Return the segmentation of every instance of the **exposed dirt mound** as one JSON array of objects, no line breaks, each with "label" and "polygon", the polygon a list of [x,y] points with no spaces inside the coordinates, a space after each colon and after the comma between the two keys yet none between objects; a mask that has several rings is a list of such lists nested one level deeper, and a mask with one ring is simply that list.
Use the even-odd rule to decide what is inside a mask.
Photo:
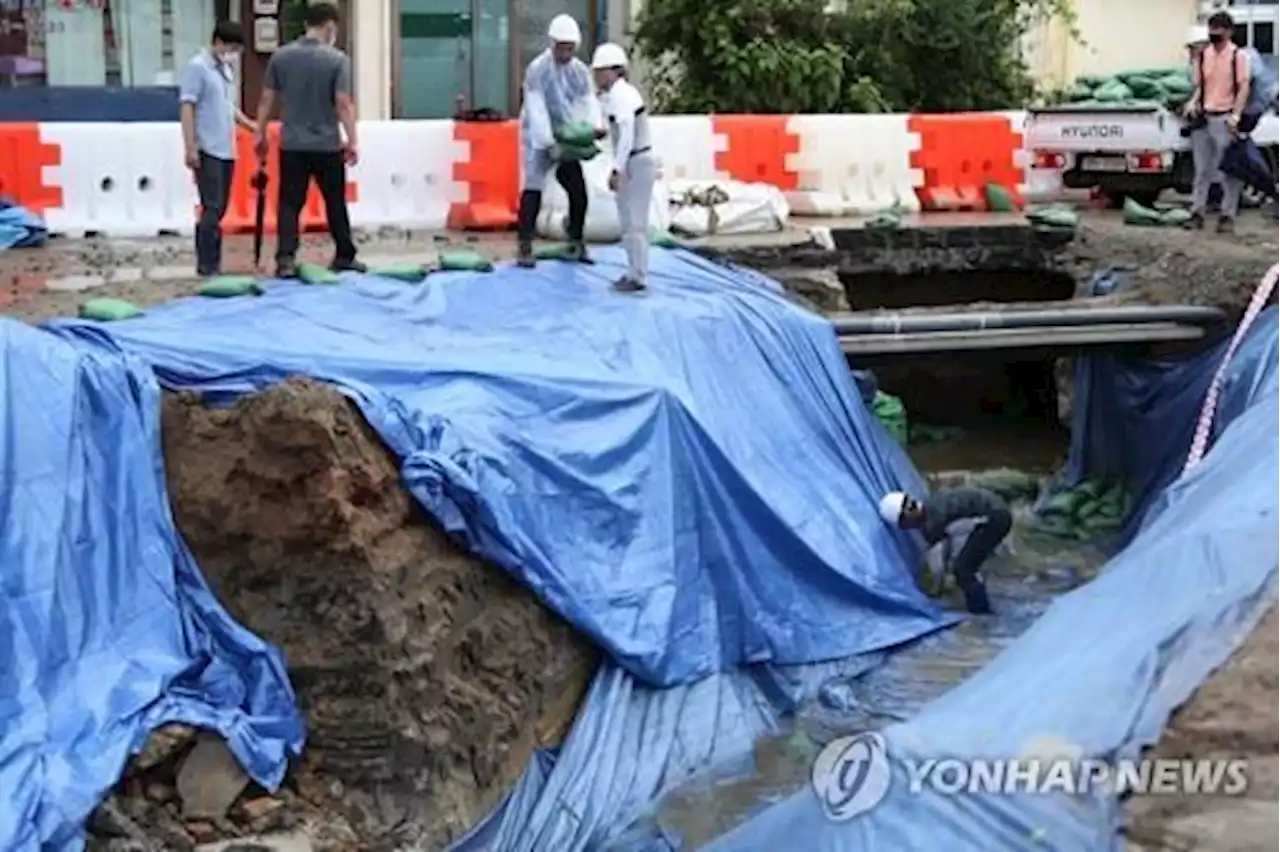
[{"label": "exposed dirt mound", "polygon": [[1247,760],[1248,791],[1241,796],[1183,794],[1135,796],[1126,803],[1129,849],[1133,852],[1268,852],[1277,846],[1280,785],[1277,730],[1280,716],[1277,637],[1278,613],[1274,606],[1240,649],[1176,712],[1152,754],[1156,757],[1207,760]]},{"label": "exposed dirt mound", "polygon": [[397,464],[350,404],[336,392],[309,381],[291,380],[224,410],[204,409],[194,397],[170,396],[164,406],[164,439],[170,494],[179,527],[220,599],[241,623],[283,649],[309,725],[308,751],[293,780],[302,796],[326,812],[341,813],[358,835],[360,848],[437,848],[484,816],[520,772],[536,746],[559,740],[567,728],[597,660],[594,649],[503,571],[464,553],[427,519],[401,485]]}]

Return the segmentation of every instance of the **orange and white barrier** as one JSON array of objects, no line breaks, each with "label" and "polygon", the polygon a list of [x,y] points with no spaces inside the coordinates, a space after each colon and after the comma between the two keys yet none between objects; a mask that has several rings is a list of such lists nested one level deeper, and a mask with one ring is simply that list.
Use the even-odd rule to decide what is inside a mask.
[{"label": "orange and white barrier", "polygon": [[[784,192],[795,215],[867,215],[892,207],[907,210],[985,209],[983,187],[990,181],[1005,187],[1017,199],[1046,200],[1061,191],[1056,175],[1029,168],[1021,137],[1023,112],[995,112],[947,115],[755,115],[655,116],[651,121],[654,148],[665,180],[705,181],[724,180],[769,184]],[[198,204],[192,175],[183,167],[178,123],[159,124],[0,124],[0,192],[45,218],[54,234],[128,236],[192,232]],[[513,121],[461,123],[446,120],[367,122],[361,124],[361,162],[349,172],[348,198],[356,227],[503,229],[514,227],[520,180],[518,124]],[[242,133],[225,231],[242,233],[253,228],[256,197],[251,182],[254,159],[250,137]],[[265,226],[274,233],[277,135],[273,127]],[[322,200],[313,187],[301,218],[304,231],[325,228]]]}]

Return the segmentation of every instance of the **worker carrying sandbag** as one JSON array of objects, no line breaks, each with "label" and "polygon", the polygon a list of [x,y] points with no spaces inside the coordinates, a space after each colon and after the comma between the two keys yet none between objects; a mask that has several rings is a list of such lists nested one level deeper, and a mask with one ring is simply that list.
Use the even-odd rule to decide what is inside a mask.
[{"label": "worker carrying sandbag", "polygon": [[954,553],[944,553],[943,564],[949,567],[965,597],[968,610],[974,614],[988,614],[992,612],[983,578],[979,570],[1009,533],[1013,522],[1008,506],[1002,498],[987,489],[966,486],[939,490],[920,501],[902,492],[892,492],[884,496],[879,503],[879,513],[886,522],[905,530],[918,530],[930,547],[945,546],[968,530],[967,541]]},{"label": "worker carrying sandbag", "polygon": [[574,54],[581,42],[581,30],[572,16],[560,14],[551,21],[548,32],[551,45],[529,63],[525,74],[521,115],[521,142],[523,166],[523,184],[517,224],[519,266],[532,267],[536,263],[532,248],[546,175],[552,170],[568,196],[568,218],[566,229],[570,244],[568,260],[587,260],[583,235],[588,203],[587,190],[580,160],[572,157],[557,159],[557,130],[586,121],[597,139],[608,134],[601,126],[598,102],[593,91],[590,71]]},{"label": "worker carrying sandbag", "polygon": [[618,44],[604,43],[596,49],[592,62],[593,74],[602,99],[613,147],[613,165],[608,187],[615,193],[621,233],[621,241],[627,256],[628,270],[613,286],[623,292],[636,292],[645,289],[648,269],[649,217],[657,169],[651,146],[651,136],[643,97],[634,85],[626,78],[628,59],[624,50]]}]

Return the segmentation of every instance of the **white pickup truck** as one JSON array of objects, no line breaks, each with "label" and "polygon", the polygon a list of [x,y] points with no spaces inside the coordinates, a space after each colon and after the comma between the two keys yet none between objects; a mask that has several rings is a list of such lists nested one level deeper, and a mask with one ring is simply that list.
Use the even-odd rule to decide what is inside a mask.
[{"label": "white pickup truck", "polygon": [[[1154,103],[1101,108],[1097,104],[1063,105],[1028,109],[1023,141],[1030,154],[1032,168],[1060,171],[1064,187],[1076,189],[1099,188],[1113,206],[1119,206],[1126,196],[1150,207],[1162,191],[1170,188],[1183,193],[1190,192],[1193,170],[1188,139],[1181,134],[1183,124],[1179,116]],[[1280,119],[1273,113],[1264,116],[1251,136],[1267,155],[1275,172],[1277,143],[1280,138]]]}]

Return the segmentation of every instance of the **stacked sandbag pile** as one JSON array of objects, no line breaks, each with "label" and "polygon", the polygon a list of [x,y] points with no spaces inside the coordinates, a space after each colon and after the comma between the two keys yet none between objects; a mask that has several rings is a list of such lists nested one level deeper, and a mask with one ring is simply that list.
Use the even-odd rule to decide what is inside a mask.
[{"label": "stacked sandbag pile", "polygon": [[1155,103],[1172,110],[1179,110],[1190,97],[1194,88],[1186,67],[1167,68],[1126,71],[1111,76],[1093,75],[1081,75],[1065,94],[1065,101],[1075,106],[1089,106],[1101,109],[1119,109],[1135,106],[1148,106]]},{"label": "stacked sandbag pile", "polygon": [[1039,509],[1035,527],[1040,532],[1057,537],[1085,541],[1119,531],[1127,518],[1132,507],[1132,496],[1122,483],[1105,481],[1100,479],[1087,479],[1072,489],[1060,491],[1049,499]]}]

